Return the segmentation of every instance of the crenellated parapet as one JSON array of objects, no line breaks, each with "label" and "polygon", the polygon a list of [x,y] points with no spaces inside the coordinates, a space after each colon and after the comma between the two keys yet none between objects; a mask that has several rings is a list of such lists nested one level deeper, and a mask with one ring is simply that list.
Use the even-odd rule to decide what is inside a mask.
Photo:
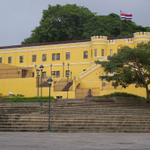
[{"label": "crenellated parapet", "polygon": [[150,32],[136,32],[138,33],[134,33],[134,39],[135,43],[147,42],[150,41]]},{"label": "crenellated parapet", "polygon": [[125,44],[133,44],[134,42],[134,38],[128,38],[124,39]]},{"label": "crenellated parapet", "polygon": [[91,39],[92,43],[97,44],[104,44],[108,43],[107,36],[92,36]]},{"label": "crenellated parapet", "polygon": [[107,36],[92,36],[91,39],[92,41],[97,40],[107,40]]},{"label": "crenellated parapet", "polygon": [[150,32],[138,32],[134,33],[134,35],[135,38],[146,36],[145,37],[149,36],[148,37],[150,36]]}]

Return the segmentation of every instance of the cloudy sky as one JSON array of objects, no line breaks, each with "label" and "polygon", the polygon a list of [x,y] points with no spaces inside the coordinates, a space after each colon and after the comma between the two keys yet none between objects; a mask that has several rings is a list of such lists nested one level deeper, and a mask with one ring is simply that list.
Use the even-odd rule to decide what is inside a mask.
[{"label": "cloudy sky", "polygon": [[133,13],[134,17],[133,21],[134,21],[138,24],[145,26],[150,26],[150,0],[0,0],[0,46],[12,45],[16,44],[20,44],[23,39],[27,37],[31,34],[32,29],[33,29],[38,25],[40,20],[42,16],[42,11],[48,7],[48,4],[54,5],[57,4],[61,4],[74,3],[83,6],[88,7],[91,11],[96,12],[101,15],[106,15],[113,12],[118,13],[119,13],[120,10]]}]

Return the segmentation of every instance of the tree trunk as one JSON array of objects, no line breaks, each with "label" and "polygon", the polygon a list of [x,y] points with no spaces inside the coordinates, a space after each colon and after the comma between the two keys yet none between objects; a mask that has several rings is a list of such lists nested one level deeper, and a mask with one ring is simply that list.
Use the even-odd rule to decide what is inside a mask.
[{"label": "tree trunk", "polygon": [[146,88],[146,95],[147,101],[149,101],[150,103],[150,96],[148,86],[147,84],[145,88]]}]

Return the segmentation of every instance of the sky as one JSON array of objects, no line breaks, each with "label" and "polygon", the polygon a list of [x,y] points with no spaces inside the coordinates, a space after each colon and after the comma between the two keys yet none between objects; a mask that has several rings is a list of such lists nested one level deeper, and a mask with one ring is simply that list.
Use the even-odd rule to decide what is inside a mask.
[{"label": "sky", "polygon": [[100,15],[107,15],[113,12],[119,14],[120,10],[127,12],[133,13],[134,16],[133,21],[140,25],[146,26],[150,26],[150,0],[0,0],[0,46],[4,46],[20,44],[24,39],[30,36],[31,32],[35,27],[39,25],[40,20],[42,16],[42,10],[47,9],[49,4],[51,5],[62,4],[76,4],[82,6],[88,7],[92,12],[95,12]]}]

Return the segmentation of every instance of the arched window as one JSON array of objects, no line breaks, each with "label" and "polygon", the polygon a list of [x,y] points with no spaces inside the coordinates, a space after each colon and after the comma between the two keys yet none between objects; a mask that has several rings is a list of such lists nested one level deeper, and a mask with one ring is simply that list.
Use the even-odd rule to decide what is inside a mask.
[{"label": "arched window", "polygon": [[66,52],[66,60],[70,60],[70,52]]},{"label": "arched window", "polygon": [[88,51],[84,51],[83,54],[83,58],[86,59],[88,58]]},{"label": "arched window", "polygon": [[0,65],[2,62],[2,57],[0,57]]},{"label": "arched window", "polygon": [[94,57],[97,57],[97,49],[94,49]]},{"label": "arched window", "polygon": [[42,61],[46,61],[47,59],[47,54],[43,54],[42,57]]},{"label": "arched window", "polygon": [[37,56],[36,55],[32,55],[32,62],[36,62]]},{"label": "arched window", "polygon": [[101,56],[105,56],[105,50],[103,48],[101,51]]},{"label": "arched window", "polygon": [[114,55],[113,54],[113,50],[111,48],[110,50],[110,56]]},{"label": "arched window", "polygon": [[12,57],[10,55],[8,58],[8,62],[9,64],[12,63]]}]

